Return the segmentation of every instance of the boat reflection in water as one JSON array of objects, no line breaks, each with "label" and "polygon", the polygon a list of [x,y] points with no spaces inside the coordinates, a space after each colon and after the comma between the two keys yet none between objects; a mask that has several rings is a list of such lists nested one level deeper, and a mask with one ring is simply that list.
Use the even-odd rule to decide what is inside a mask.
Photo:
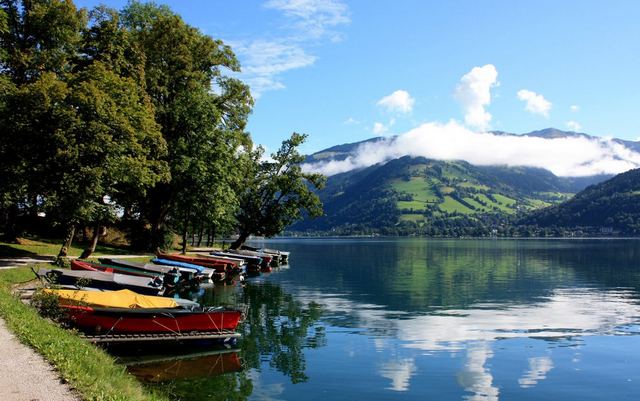
[{"label": "boat reflection in water", "polygon": [[219,376],[226,373],[239,372],[242,367],[240,358],[238,353],[240,349],[223,349],[206,352],[174,356],[148,356],[136,359],[121,360],[126,365],[127,371],[142,381],[155,383],[176,380],[211,377]]}]

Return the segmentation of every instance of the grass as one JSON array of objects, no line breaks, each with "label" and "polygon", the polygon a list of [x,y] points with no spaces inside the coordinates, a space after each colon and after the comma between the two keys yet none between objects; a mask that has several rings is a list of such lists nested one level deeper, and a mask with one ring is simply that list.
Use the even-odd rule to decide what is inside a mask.
[{"label": "grass", "polygon": [[90,344],[69,331],[61,328],[40,316],[34,308],[24,304],[11,294],[11,285],[33,279],[33,274],[28,267],[23,267],[0,271],[0,315],[5,321],[9,329],[25,344],[33,348],[57,368],[62,377],[87,401],[161,401],[168,400],[164,396],[145,387],[132,376],[127,373],[124,367],[116,364],[114,359],[101,349]]},{"label": "grass", "polygon": [[398,201],[397,204],[397,209],[402,210],[410,210],[419,211],[424,210],[425,206],[425,202],[417,201],[413,200],[415,201]]},{"label": "grass", "polygon": [[473,214],[474,212],[473,210],[467,207],[449,196],[445,196],[443,202],[438,205],[440,209],[446,212],[452,213],[453,212],[457,212],[465,214]]},{"label": "grass", "polygon": [[[0,242],[0,256],[56,256],[61,248],[62,240],[40,239],[21,239],[19,244]],[[130,253],[129,251],[98,244],[94,255],[98,256],[103,255],[126,254]],[[68,253],[69,256],[80,256],[85,248],[76,244],[71,246]]]},{"label": "grass", "polygon": [[419,177],[413,177],[408,181],[396,181],[392,183],[392,186],[396,191],[408,193],[412,195],[414,201],[425,202],[435,202],[437,199],[433,191],[424,179]]},{"label": "grass", "polygon": [[463,182],[457,185],[460,187],[467,188],[471,188],[475,189],[479,191],[488,191],[490,188],[488,186],[480,184],[469,182]]},{"label": "grass", "polygon": [[514,205],[516,202],[516,200],[510,198],[500,194],[495,193],[497,194],[493,194],[494,198],[500,203],[504,205],[509,207]]},{"label": "grass", "polygon": [[475,207],[477,213],[478,212],[483,212],[487,211],[487,208],[472,198],[470,197],[466,197],[464,198],[463,198],[466,202]]},{"label": "grass", "polygon": [[551,204],[542,200],[531,198],[526,198],[526,200],[529,205],[530,209],[537,209],[546,207],[550,205]]},{"label": "grass", "polygon": [[402,221],[423,222],[425,218],[422,214],[401,214],[400,217],[400,221]]}]

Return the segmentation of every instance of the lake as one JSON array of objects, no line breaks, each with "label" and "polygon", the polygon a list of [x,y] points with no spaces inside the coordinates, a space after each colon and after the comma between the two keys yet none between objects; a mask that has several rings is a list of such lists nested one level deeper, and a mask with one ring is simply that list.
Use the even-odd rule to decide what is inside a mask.
[{"label": "lake", "polygon": [[220,286],[192,296],[207,304],[247,304],[250,308],[237,349],[196,349],[192,358],[131,366],[132,373],[182,400],[412,400],[636,400],[640,398],[640,240],[563,240],[297,239],[268,241],[267,246],[292,251],[290,265],[248,281],[245,286]]}]

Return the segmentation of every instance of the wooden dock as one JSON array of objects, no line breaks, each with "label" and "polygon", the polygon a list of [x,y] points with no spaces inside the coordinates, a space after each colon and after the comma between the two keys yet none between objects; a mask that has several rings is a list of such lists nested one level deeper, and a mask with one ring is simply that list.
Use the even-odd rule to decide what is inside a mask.
[{"label": "wooden dock", "polygon": [[234,341],[241,337],[241,334],[233,331],[218,331],[214,332],[199,332],[177,333],[160,333],[138,334],[117,334],[95,335],[81,335],[81,337],[92,343],[110,343],[155,342],[175,341],[175,342],[199,340],[211,340],[223,342],[229,342]]}]

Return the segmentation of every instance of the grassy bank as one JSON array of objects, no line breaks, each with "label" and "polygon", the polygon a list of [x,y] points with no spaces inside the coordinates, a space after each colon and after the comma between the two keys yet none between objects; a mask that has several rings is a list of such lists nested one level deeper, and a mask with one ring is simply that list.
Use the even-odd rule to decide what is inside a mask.
[{"label": "grassy bank", "polygon": [[[73,334],[40,317],[34,308],[24,304],[11,294],[11,285],[33,279],[33,273],[26,267],[0,271],[0,315],[6,322],[10,330],[23,342],[36,350],[55,366],[63,378],[67,380],[86,400],[107,401],[154,400],[158,401],[167,400],[163,395],[152,392],[127,373],[124,367],[116,364],[113,358],[101,349],[90,344]],[[37,377],[33,381],[37,384]]]},{"label": "grassy bank", "polygon": [[[39,239],[31,239],[21,238],[19,244],[0,242],[0,256],[14,257],[31,256],[56,256],[60,250],[62,244],[62,240],[37,238]],[[99,243],[94,254],[95,256],[108,255],[127,254],[132,252],[125,249],[110,247]],[[84,244],[73,244],[68,251],[68,256],[80,256],[84,249]]]}]

